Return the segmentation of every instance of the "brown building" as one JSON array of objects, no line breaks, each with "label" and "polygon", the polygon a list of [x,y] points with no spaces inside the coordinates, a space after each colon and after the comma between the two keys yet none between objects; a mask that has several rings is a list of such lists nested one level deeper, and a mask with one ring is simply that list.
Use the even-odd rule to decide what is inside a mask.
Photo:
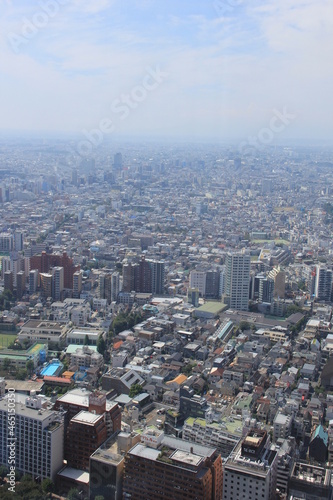
[{"label": "brown building", "polygon": [[160,432],[149,430],[141,436],[142,442],[134,446],[127,454],[125,460],[125,468],[123,490],[123,499],[129,498],[137,500],[185,500],[222,500],[222,460],[216,449],[188,442],[175,438],[167,436]]},{"label": "brown building", "polygon": [[4,274],[4,290],[10,290],[12,293],[13,291],[13,272],[11,271],[6,271]]},{"label": "brown building", "polygon": [[30,258],[30,269],[32,270],[37,269],[41,273],[49,273],[52,267],[64,267],[64,288],[69,289],[73,289],[73,276],[75,272],[80,270],[80,266],[74,266],[73,259],[69,257],[65,251],[62,255],[52,254],[48,254],[44,251],[41,255],[35,255]]},{"label": "brown building", "polygon": [[143,255],[139,264],[135,269],[135,286],[134,291],[142,293],[152,293],[152,273],[150,264],[146,261]]},{"label": "brown building", "polygon": [[66,436],[66,455],[68,466],[82,470],[89,470],[89,463],[90,455],[96,451],[99,446],[107,439],[107,430],[104,415],[100,415],[86,411],[82,411],[72,418],[67,429]]},{"label": "brown building", "polygon": [[[107,400],[104,393],[97,391],[93,392],[87,390],[75,388],[56,400],[55,409],[66,411],[65,420],[65,433],[72,418],[76,416],[79,412],[84,411],[94,412],[98,415],[103,415],[105,422],[107,433],[107,437],[111,436],[114,432],[121,430],[121,410],[118,404]],[[65,456],[66,454],[66,442],[65,444]]]},{"label": "brown building", "polygon": [[16,295],[18,300],[20,300],[24,294],[26,289],[26,277],[24,271],[19,271],[17,274],[17,293]]}]

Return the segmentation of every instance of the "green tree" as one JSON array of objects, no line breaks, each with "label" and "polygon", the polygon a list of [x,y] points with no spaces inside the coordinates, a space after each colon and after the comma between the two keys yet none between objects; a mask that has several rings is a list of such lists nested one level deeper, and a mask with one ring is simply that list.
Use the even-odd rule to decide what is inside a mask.
[{"label": "green tree", "polygon": [[11,365],[11,360],[9,358],[5,358],[2,363],[2,366],[4,370],[8,370],[9,372]]},{"label": "green tree", "polygon": [[33,360],[29,360],[28,362],[27,360],[26,367],[26,368],[28,372],[30,376],[34,370],[34,364]]},{"label": "green tree", "polygon": [[8,472],[8,468],[4,465],[0,465],[0,478],[2,478],[6,477],[6,476]]},{"label": "green tree", "polygon": [[239,325],[239,329],[242,331],[249,330],[251,327],[250,323],[246,321],[241,321]]},{"label": "green tree", "polygon": [[16,376],[18,380],[24,380],[26,379],[28,374],[26,369],[25,369],[22,368],[17,371]]},{"label": "green tree", "polygon": [[42,490],[46,493],[49,493],[54,492],[55,488],[55,486],[52,480],[48,478],[47,478],[43,480],[41,486],[42,486]]},{"label": "green tree", "polygon": [[24,474],[21,479],[21,482],[25,482],[32,481],[32,476],[29,474]]},{"label": "green tree", "polygon": [[82,498],[82,497],[79,491],[75,488],[71,488],[68,493],[68,497],[67,495],[68,500],[81,500]]},{"label": "green tree", "polygon": [[85,346],[89,345],[89,337],[87,333],[85,336],[84,343],[84,345],[87,345]]},{"label": "green tree", "polygon": [[97,350],[100,354],[104,355],[106,348],[106,343],[104,339],[102,334],[100,334],[97,343]]},{"label": "green tree", "polygon": [[133,384],[130,389],[129,396],[130,397],[132,398],[139,394],[143,392],[143,389],[141,385],[139,384]]},{"label": "green tree", "polygon": [[302,312],[302,308],[294,304],[290,304],[287,308],[286,313],[287,318],[293,314],[300,312]]}]

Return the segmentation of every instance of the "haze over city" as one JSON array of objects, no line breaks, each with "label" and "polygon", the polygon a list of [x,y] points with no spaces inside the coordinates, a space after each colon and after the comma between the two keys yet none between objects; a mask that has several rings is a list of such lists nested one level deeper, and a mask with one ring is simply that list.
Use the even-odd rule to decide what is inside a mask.
[{"label": "haze over city", "polygon": [[[258,1],[226,0],[204,1],[122,0],[70,1],[58,0],[34,2],[4,0],[0,3],[1,13],[0,25],[1,33],[0,43],[2,108],[0,127],[2,131],[37,133],[60,132],[80,133],[98,127],[101,120],[108,119],[114,123],[114,136],[215,140],[243,140],[259,133],[262,128],[268,127],[276,109],[282,113],[284,109],[295,118],[276,134],[271,142],[281,143],[285,140],[331,141],[333,102],[331,90],[333,68],[331,64],[333,43],[332,8],[329,0],[310,0]],[[142,91],[142,86],[150,71],[159,72],[158,84]],[[132,96],[131,104],[126,104],[128,113],[119,111],[119,101],[122,105],[127,95]]]}]

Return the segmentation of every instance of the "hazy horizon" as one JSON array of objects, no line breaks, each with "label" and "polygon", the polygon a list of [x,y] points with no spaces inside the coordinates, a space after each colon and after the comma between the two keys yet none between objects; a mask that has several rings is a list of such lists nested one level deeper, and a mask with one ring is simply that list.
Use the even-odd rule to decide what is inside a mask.
[{"label": "hazy horizon", "polygon": [[42,0],[33,6],[21,0],[1,0],[1,35],[0,50],[2,65],[1,91],[4,97],[0,125],[1,134],[75,134],[85,140],[113,137],[119,141],[123,137],[173,141],[231,142],[248,141],[249,136],[262,146],[295,142],[332,144],[332,126],[333,99],[330,87],[333,71],[330,61],[333,44],[333,13],[329,0],[284,0],[282,5],[273,1],[217,0],[210,2],[192,1],[128,0],[125,5],[119,0]]}]

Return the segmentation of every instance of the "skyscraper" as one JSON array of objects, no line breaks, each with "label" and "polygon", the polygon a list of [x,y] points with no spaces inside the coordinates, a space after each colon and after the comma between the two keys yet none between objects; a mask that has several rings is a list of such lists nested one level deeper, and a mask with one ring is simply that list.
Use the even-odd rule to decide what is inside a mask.
[{"label": "skyscraper", "polygon": [[327,301],[331,301],[332,287],[333,274],[332,270],[316,265],[315,288],[315,296],[318,300]]},{"label": "skyscraper", "polygon": [[53,277],[52,284],[52,297],[56,300],[62,300],[63,296],[64,284],[64,268],[59,266],[57,266],[53,268],[52,273]]},{"label": "skyscraper", "polygon": [[226,259],[226,278],[225,293],[227,301],[231,309],[247,311],[248,310],[249,294],[250,272],[250,255],[243,253],[228,253]]}]

